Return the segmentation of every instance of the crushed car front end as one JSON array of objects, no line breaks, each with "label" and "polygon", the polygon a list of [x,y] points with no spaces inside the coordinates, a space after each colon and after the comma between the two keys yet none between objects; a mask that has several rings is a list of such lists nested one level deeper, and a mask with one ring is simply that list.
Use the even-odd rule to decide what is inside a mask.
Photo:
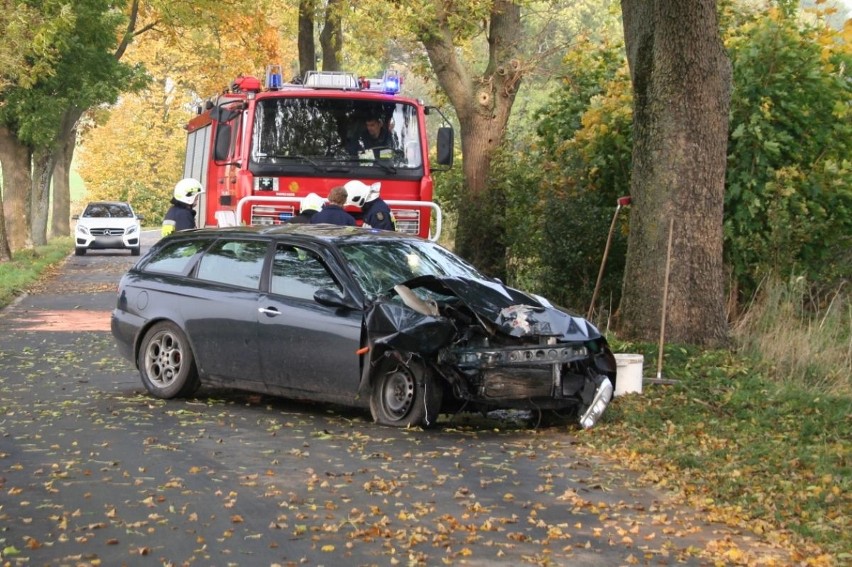
[{"label": "crushed car front end", "polygon": [[567,314],[543,300],[493,282],[471,279],[426,276],[396,287],[397,296],[410,310],[401,311],[399,306],[379,302],[367,322],[374,342],[420,356],[448,385],[441,411],[485,411],[511,408],[538,411],[575,412],[580,425],[584,428],[595,426],[613,396],[616,374],[616,362],[606,340],[596,328],[584,319]]}]

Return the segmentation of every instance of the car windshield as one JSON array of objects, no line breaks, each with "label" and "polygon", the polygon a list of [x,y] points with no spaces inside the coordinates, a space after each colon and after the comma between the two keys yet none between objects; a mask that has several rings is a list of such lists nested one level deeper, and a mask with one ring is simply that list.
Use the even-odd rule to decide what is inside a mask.
[{"label": "car windshield", "polygon": [[84,217],[105,218],[129,218],[133,217],[132,211],[127,204],[117,203],[92,203],[88,205],[83,214]]},{"label": "car windshield", "polygon": [[384,171],[409,170],[423,167],[417,111],[411,104],[331,98],[292,98],[266,99],[258,101],[252,133],[251,162],[268,174],[274,169],[289,170],[326,171],[330,168],[363,167],[378,167]]},{"label": "car windshield", "polygon": [[340,251],[347,261],[351,271],[368,298],[373,299],[388,292],[396,285],[417,277],[430,275],[438,277],[459,277],[485,279],[474,267],[437,244],[428,241],[406,240],[383,240],[372,242],[361,242],[341,246]]}]

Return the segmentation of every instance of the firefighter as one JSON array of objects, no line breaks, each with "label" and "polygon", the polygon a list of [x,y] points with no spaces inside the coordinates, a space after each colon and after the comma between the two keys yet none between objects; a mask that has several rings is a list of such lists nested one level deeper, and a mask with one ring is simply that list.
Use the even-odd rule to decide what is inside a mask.
[{"label": "firefighter", "polygon": [[315,193],[310,193],[302,199],[300,205],[300,213],[292,217],[288,222],[290,223],[299,224],[310,223],[313,216],[322,209],[325,200]]},{"label": "firefighter", "polygon": [[320,211],[315,214],[311,219],[311,224],[317,224],[322,223],[349,226],[356,226],[355,218],[347,212],[343,208],[347,201],[347,190],[342,186],[338,186],[331,189],[327,202]]},{"label": "firefighter", "polygon": [[195,205],[199,195],[205,191],[200,182],[192,178],[184,178],[175,185],[171,201],[171,205],[164,218],[160,234],[164,237],[176,231],[196,228],[194,204]]},{"label": "firefighter", "polygon": [[375,183],[369,186],[358,180],[352,180],[344,184],[348,194],[347,204],[355,205],[361,208],[364,227],[395,231],[395,220],[387,203],[379,196],[380,188],[380,183]]}]

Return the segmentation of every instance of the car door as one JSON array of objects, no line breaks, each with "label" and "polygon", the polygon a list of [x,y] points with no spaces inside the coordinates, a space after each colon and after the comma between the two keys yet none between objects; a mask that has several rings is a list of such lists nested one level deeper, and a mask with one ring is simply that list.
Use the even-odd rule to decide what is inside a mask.
[{"label": "car door", "polygon": [[197,293],[191,312],[184,311],[186,324],[200,370],[221,384],[251,388],[253,383],[263,385],[258,348],[256,307],[260,291],[261,276],[269,244],[266,240],[252,240],[236,238],[224,238],[216,241],[201,257],[194,274]]},{"label": "car door", "polygon": [[270,385],[309,392],[317,399],[352,401],[356,394],[360,377],[359,354],[363,314],[361,310],[321,305],[314,300],[314,293],[320,289],[334,289],[342,293],[342,288],[325,261],[315,252],[305,247],[279,243],[275,248],[270,268],[269,293],[261,295],[258,305],[258,329],[263,373]]}]

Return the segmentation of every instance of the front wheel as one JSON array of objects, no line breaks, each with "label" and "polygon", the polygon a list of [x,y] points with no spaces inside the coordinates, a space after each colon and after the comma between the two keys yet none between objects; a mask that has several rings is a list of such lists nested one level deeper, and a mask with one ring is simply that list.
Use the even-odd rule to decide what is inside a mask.
[{"label": "front wheel", "polygon": [[153,326],[145,335],[138,356],[138,364],[143,384],[152,395],[165,399],[190,396],[197,390],[200,384],[197,370],[192,352],[188,340],[183,332],[174,323],[162,322]]},{"label": "front wheel", "polygon": [[141,248],[138,246],[134,247],[133,247],[130,249],[132,257],[133,256],[139,256],[141,252]]},{"label": "front wheel", "polygon": [[405,427],[419,426],[430,427],[437,421],[443,395],[443,391],[431,372],[420,364],[409,362],[405,363],[389,356],[379,367],[374,377],[370,401],[370,411],[375,422],[388,426]]}]

